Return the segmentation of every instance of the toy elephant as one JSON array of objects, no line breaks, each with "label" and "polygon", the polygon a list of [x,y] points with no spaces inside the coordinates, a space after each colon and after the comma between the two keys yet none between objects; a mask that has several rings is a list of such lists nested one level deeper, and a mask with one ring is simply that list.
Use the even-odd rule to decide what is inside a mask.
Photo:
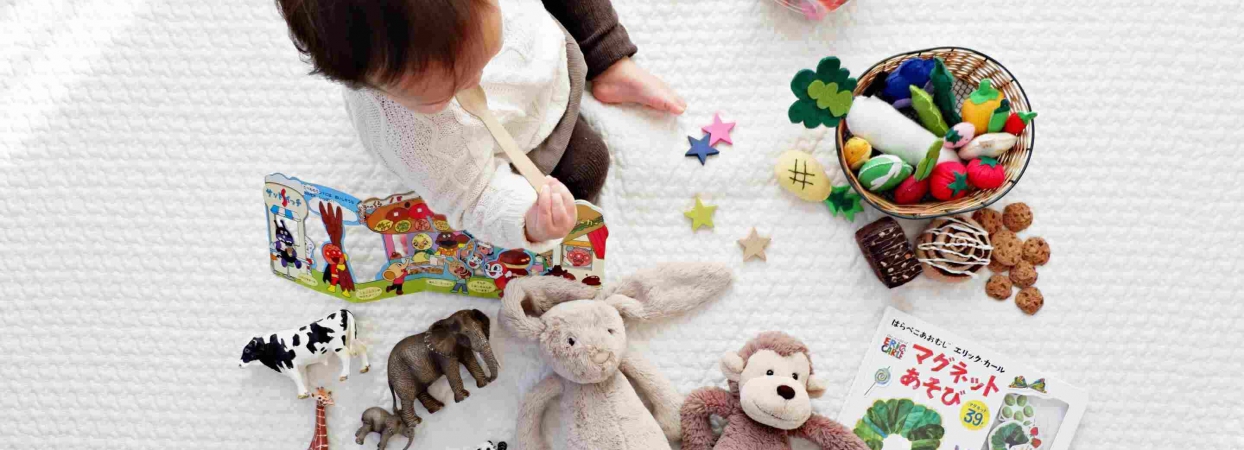
[{"label": "toy elephant", "polygon": [[[388,381],[394,404],[394,409],[408,427],[413,427],[421,422],[421,418],[415,413],[413,403],[417,398],[431,414],[438,411],[445,405],[428,394],[427,388],[442,376],[446,377],[453,392],[455,402],[460,402],[470,395],[464,387],[458,364],[465,365],[469,373],[475,378],[477,387],[482,388],[498,377],[499,365],[490,346],[490,319],[480,310],[461,310],[447,318],[437,321],[425,332],[404,338],[395,345],[388,359]],[[488,369],[487,377],[474,354],[481,353]]]},{"label": "toy elephant", "polygon": [[401,434],[409,439],[403,450],[409,449],[414,439],[414,427],[409,427],[398,417],[379,407],[371,407],[364,411],[361,420],[363,424],[356,433],[355,443],[362,445],[367,435],[373,432],[382,434],[376,450],[385,450],[390,439],[394,435]]},{"label": "toy elephant", "polygon": [[[627,351],[626,323],[669,317],[692,309],[720,296],[730,285],[732,275],[727,267],[715,264],[664,265],[642,272],[598,291],[590,286],[558,277],[533,277],[516,279],[509,284],[503,297],[499,321],[516,337],[537,342],[542,358],[556,372],[539,383],[525,398],[519,412],[516,445],[521,450],[549,449],[549,445],[541,434],[541,421],[549,403],[557,403],[566,421],[566,434],[558,447],[576,450],[648,450],[669,447],[669,441],[681,438],[680,410],[683,400],[667,379],[639,354]],[[641,396],[646,397],[653,410],[646,408]]]}]

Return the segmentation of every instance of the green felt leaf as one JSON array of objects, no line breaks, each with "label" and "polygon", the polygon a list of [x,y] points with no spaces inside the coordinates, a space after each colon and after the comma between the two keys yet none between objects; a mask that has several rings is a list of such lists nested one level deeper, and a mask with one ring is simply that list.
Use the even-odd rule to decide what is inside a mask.
[{"label": "green felt leaf", "polygon": [[997,159],[991,157],[985,156],[979,157],[980,165],[988,166],[992,168],[992,167],[996,167],[999,162]]},{"label": "green felt leaf", "polygon": [[830,210],[832,215],[837,216],[840,214],[849,221],[854,221],[855,214],[863,211],[859,194],[849,185],[840,185],[832,188],[830,195],[825,201]]},{"label": "green felt leaf", "polygon": [[943,136],[949,131],[949,127],[944,119],[940,110],[934,103],[932,96],[921,88],[911,85],[909,88],[911,94],[912,106],[915,111],[922,125],[928,130],[938,136]]},{"label": "green felt leaf", "polygon": [[961,192],[966,190],[969,188],[968,179],[966,173],[954,173],[954,181],[947,186],[952,190],[952,196],[957,195]]},{"label": "green felt leaf", "polygon": [[788,117],[791,123],[802,123],[806,128],[811,129],[815,128],[821,124],[821,119],[818,113],[819,109],[816,106],[815,100],[809,99],[804,100],[798,100],[792,104],[788,111]]},{"label": "green felt leaf", "polygon": [[1014,423],[1009,423],[999,428],[994,432],[990,441],[990,450],[1008,450],[1011,446],[1024,444],[1028,443],[1028,438],[1024,432],[1021,425]]},{"label": "green felt leaf", "polygon": [[959,141],[962,137],[958,131],[953,128],[948,130],[945,136],[945,141],[954,143]]},{"label": "green felt leaf", "polygon": [[845,81],[849,74],[849,70],[841,67],[841,62],[838,57],[829,56],[820,60],[817,66],[816,72],[817,78],[827,82]]},{"label": "green felt leaf", "polygon": [[807,93],[808,88],[811,83],[816,80],[816,73],[811,70],[803,69],[798,72],[792,80],[791,84],[791,88],[794,94],[801,100],[809,100],[810,98]]},{"label": "green felt leaf", "polygon": [[950,124],[956,124],[962,121],[958,108],[956,106],[956,99],[953,91],[954,77],[950,74],[941,58],[935,58],[934,68],[931,73],[930,77],[934,90],[934,102],[942,113],[945,120]]},{"label": "green felt leaf", "polygon": [[853,101],[853,97],[850,91],[840,91],[838,84],[833,82],[826,84],[820,80],[815,80],[808,86],[808,95],[813,99],[817,99],[817,107],[821,109],[828,109],[834,117],[840,117],[845,115],[849,109]]},{"label": "green felt leaf", "polygon": [[918,163],[914,176],[917,181],[921,181],[929,177],[939,158],[944,145],[944,140],[938,139],[930,147],[925,158]]},{"label": "green felt leaf", "polygon": [[1026,125],[1033,119],[1037,117],[1038,113],[1034,112],[1018,112],[1016,113],[1023,123]]},{"label": "green felt leaf", "polygon": [[995,99],[1002,94],[992,86],[992,80],[987,78],[981,80],[978,86],[978,89],[971,93],[969,100],[973,103],[979,105]]},{"label": "green felt leaf", "polygon": [[1011,106],[1009,100],[1004,99],[998,108],[993,112],[989,121],[987,129],[989,133],[996,133],[1002,131],[1011,112]]}]

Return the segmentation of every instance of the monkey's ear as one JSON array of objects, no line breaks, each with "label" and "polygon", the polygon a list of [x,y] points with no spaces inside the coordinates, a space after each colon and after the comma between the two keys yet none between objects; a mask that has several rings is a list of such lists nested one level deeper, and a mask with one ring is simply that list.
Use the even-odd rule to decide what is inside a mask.
[{"label": "monkey's ear", "polygon": [[726,352],[722,357],[720,364],[720,367],[723,373],[728,380],[738,382],[745,367],[745,362],[740,355],[734,352]]},{"label": "monkey's ear", "polygon": [[807,392],[810,398],[819,398],[825,393],[826,389],[821,380],[814,376],[810,376],[807,381]]}]

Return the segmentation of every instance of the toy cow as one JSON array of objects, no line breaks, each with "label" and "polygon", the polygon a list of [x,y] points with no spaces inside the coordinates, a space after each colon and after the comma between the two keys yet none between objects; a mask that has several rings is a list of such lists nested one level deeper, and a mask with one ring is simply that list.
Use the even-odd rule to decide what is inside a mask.
[{"label": "toy cow", "polygon": [[295,329],[281,331],[253,337],[243,350],[238,367],[246,367],[255,362],[259,362],[271,369],[290,377],[296,384],[299,398],[307,398],[309,394],[306,384],[305,366],[316,363],[326,363],[330,353],[336,355],[342,363],[340,381],[346,380],[349,375],[351,356],[359,356],[363,362],[359,373],[367,373],[370,367],[367,359],[366,348],[356,337],[356,321],[348,310],[342,309],[308,325]]}]

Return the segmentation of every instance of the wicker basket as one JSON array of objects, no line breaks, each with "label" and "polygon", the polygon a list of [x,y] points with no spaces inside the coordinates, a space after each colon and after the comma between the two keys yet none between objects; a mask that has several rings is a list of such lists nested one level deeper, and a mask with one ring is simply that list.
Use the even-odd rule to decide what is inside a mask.
[{"label": "wicker basket", "polygon": [[[1001,156],[998,161],[1005,166],[1006,180],[1002,187],[986,190],[974,190],[961,199],[942,202],[929,202],[910,205],[901,205],[894,203],[890,194],[869,192],[861,186],[855,173],[849,168],[842,150],[845,142],[852,136],[844,119],[836,129],[838,160],[851,185],[866,202],[888,215],[908,219],[927,219],[969,212],[986,207],[1002,198],[1018,183],[1026,168],[1031,155],[1035,137],[1035,123],[1030,123],[1019,137],[1016,146]],[[874,95],[884,84],[885,76],[897,68],[903,61],[914,58],[942,58],[948,71],[957,79],[954,88],[958,101],[957,108],[983,78],[989,78],[1011,103],[1012,111],[1027,112],[1032,110],[1026,95],[1019,82],[1007,69],[995,60],[971,49],[952,47],[942,47],[899,54],[881,61],[860,75],[853,95]]]}]

